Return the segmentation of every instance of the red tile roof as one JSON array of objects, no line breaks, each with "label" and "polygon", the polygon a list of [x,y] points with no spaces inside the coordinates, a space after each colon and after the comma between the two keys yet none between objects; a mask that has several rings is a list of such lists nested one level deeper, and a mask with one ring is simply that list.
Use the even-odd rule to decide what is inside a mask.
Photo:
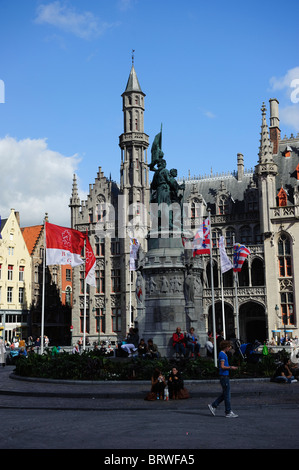
[{"label": "red tile roof", "polygon": [[29,252],[31,256],[32,255],[37,242],[40,236],[43,229],[43,225],[38,225],[34,226],[21,228],[22,234]]}]

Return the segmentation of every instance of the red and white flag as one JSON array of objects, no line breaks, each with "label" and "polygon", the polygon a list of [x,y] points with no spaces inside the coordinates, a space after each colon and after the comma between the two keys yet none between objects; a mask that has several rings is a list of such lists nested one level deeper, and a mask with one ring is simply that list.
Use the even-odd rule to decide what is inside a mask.
[{"label": "red and white flag", "polygon": [[95,286],[95,275],[96,259],[89,241],[88,235],[73,229],[59,226],[45,222],[46,238],[46,265],[69,265],[73,267],[84,264],[84,261],[81,256],[84,247],[84,243],[86,239],[85,249],[85,270],[86,283]]},{"label": "red and white flag", "polygon": [[46,265],[70,265],[73,267],[83,264],[84,260],[80,257],[84,246],[85,235],[81,232],[70,228],[62,227],[46,222],[45,221],[46,239]]},{"label": "red and white flag", "polygon": [[203,221],[203,222],[200,226],[198,231],[195,236],[193,240],[193,257],[197,255],[204,254],[210,254],[210,222],[208,218]]},{"label": "red and white flag", "polygon": [[85,252],[86,264],[85,268],[86,274],[86,283],[90,285],[95,287],[96,285],[95,274],[96,262],[96,258],[94,254],[87,235],[86,233],[86,241]]},{"label": "red and white flag", "polygon": [[249,249],[244,245],[238,243],[234,245],[234,249],[233,266],[233,271],[236,272],[240,272],[243,264],[248,255],[251,253]]}]

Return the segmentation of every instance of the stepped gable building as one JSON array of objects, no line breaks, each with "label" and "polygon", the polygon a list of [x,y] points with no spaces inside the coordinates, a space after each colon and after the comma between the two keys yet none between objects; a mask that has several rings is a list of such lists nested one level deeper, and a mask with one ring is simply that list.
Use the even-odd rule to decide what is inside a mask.
[{"label": "stepped gable building", "polygon": [[[72,271],[71,266],[65,265],[59,266],[54,265],[45,267],[45,312],[44,325],[45,335],[49,337],[50,343],[59,345],[68,344],[70,341],[71,308],[72,302]],[[44,225],[35,225],[21,228],[22,234],[31,258],[32,269],[31,270],[31,301],[28,319],[28,336],[32,336],[35,339],[40,336],[41,332],[42,298],[43,274],[44,236]]]},{"label": "stepped gable building", "polygon": [[[185,189],[183,202],[188,204],[190,227],[195,231],[210,209],[213,252],[214,294],[217,330],[222,330],[221,276],[218,243],[221,234],[225,238],[227,254],[232,258],[234,242],[244,244],[250,249],[251,253],[238,276],[238,288],[236,297],[232,270],[223,275],[225,320],[227,338],[235,336],[237,329],[237,310],[239,322],[240,338],[244,341],[265,340],[274,337],[278,340],[284,334],[295,337],[298,333],[296,310],[299,304],[299,268],[299,250],[295,248],[299,238],[299,135],[281,138],[278,100],[270,99],[270,122],[268,127],[265,104],[262,105],[261,134],[257,161],[254,169],[246,170],[244,164],[244,156],[239,152],[236,157],[236,170],[225,174],[212,174],[185,178]],[[96,278],[97,286],[88,288],[86,333],[91,341],[109,338],[116,341],[124,338],[129,327],[134,324],[137,314],[135,289],[136,285],[136,272],[129,272],[129,222],[139,216],[139,227],[143,227],[145,235],[150,227],[148,218],[142,218],[139,203],[149,208],[149,174],[147,162],[148,135],[144,131],[145,95],[140,86],[133,63],[125,91],[122,96],[123,104],[124,130],[119,139],[121,151],[120,168],[120,185],[105,177],[100,167],[94,183],[91,187],[86,201],[79,201],[75,175],[70,203],[72,228],[88,232],[97,259]],[[74,294],[73,317],[73,341],[83,335],[84,279],[84,266],[74,268],[73,286]],[[206,330],[212,330],[212,300],[210,272],[210,256],[203,255],[203,292],[202,311],[196,313],[206,321]],[[115,213],[116,218],[115,231],[111,230],[109,215],[103,203],[109,203],[111,213]],[[122,220],[118,219],[120,204],[131,209]],[[145,237],[141,242],[145,254],[147,241]]]},{"label": "stepped gable building", "polygon": [[10,214],[7,218],[1,220],[0,233],[0,314],[1,324],[4,328],[4,333],[5,339],[11,342],[14,337],[27,338],[27,330],[29,311],[31,303],[31,258],[26,245],[24,241],[20,227],[20,220],[19,213],[12,208]]}]

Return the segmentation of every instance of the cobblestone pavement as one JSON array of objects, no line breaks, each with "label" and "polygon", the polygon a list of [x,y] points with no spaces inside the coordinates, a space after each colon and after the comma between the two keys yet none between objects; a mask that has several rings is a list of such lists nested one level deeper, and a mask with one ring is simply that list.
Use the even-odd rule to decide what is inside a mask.
[{"label": "cobblestone pavement", "polygon": [[141,449],[172,449],[176,452],[187,449],[189,453],[201,449],[255,449],[299,449],[299,440],[294,432],[297,427],[299,404],[299,382],[288,385],[272,383],[268,380],[231,381],[232,401],[233,410],[240,415],[237,419],[225,419],[224,408],[220,406],[214,418],[206,407],[221,391],[218,381],[204,382],[186,381],[185,384],[190,393],[190,399],[147,402],[144,398],[151,385],[146,382],[116,382],[88,383],[21,380],[12,377],[14,367],[7,366],[0,369],[0,421],[6,424],[0,428],[0,449],[102,449],[101,458],[111,458],[112,453],[121,455],[125,451]]}]

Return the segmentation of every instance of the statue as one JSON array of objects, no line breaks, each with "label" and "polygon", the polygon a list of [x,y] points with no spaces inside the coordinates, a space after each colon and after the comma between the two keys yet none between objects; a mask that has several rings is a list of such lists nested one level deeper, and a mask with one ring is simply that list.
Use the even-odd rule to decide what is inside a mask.
[{"label": "statue", "polygon": [[[169,206],[173,203],[177,203],[181,205],[181,201],[183,196],[178,194],[180,190],[185,190],[185,183],[180,185],[176,180],[177,174],[177,170],[173,169],[169,172],[166,167],[166,161],[164,158],[164,154],[161,149],[162,145],[162,125],[161,127],[161,132],[155,136],[151,151],[152,157],[149,167],[151,171],[154,171],[153,179],[150,186],[151,192],[151,197],[150,202]],[[169,228],[173,229],[173,223],[174,223],[172,210],[169,210]],[[160,208],[158,217],[161,221],[161,211]],[[159,225],[159,229],[161,229],[161,225]],[[165,206],[163,210],[165,211]]]}]

